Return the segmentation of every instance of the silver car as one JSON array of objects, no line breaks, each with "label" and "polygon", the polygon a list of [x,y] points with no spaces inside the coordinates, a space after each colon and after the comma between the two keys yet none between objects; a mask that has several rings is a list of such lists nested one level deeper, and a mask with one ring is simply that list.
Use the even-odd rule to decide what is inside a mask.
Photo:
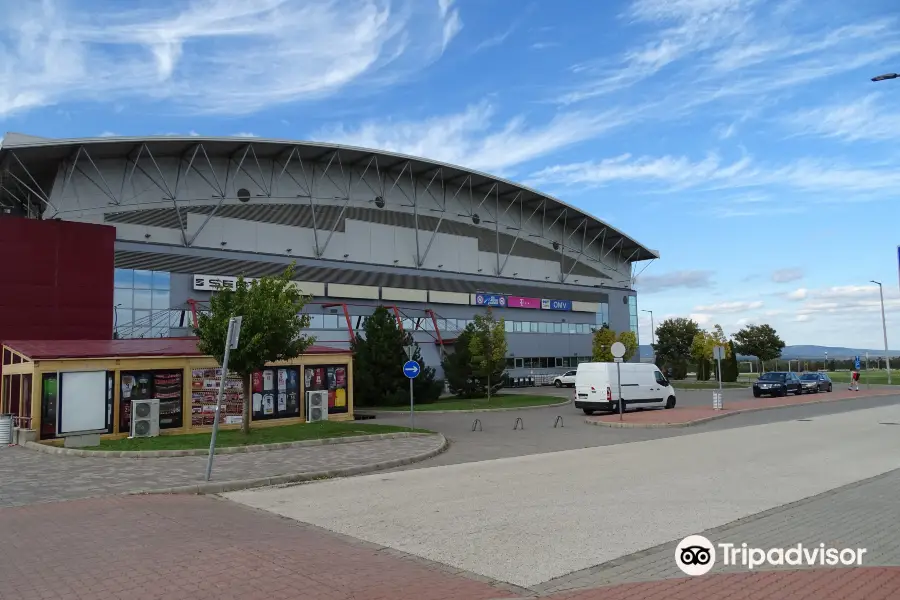
[{"label": "silver car", "polygon": [[804,373],[800,375],[803,392],[806,393],[831,392],[833,388],[833,384],[829,377],[826,373],[816,372],[812,373]]}]

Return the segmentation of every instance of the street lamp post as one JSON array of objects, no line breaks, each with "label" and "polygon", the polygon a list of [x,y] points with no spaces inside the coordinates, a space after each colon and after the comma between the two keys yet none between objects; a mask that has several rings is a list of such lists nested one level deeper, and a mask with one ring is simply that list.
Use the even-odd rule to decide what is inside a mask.
[{"label": "street lamp post", "polygon": [[888,375],[888,384],[891,385],[891,371],[888,346],[885,314],[883,292],[883,288],[882,283],[871,279],[871,282],[876,284],[879,288],[881,308],[882,323],[883,327],[884,345],[886,363],[886,367]]},{"label": "street lamp post", "polygon": [[650,314],[651,322],[651,344],[655,345],[655,328],[653,315],[653,311],[644,309],[642,312],[646,312]]}]

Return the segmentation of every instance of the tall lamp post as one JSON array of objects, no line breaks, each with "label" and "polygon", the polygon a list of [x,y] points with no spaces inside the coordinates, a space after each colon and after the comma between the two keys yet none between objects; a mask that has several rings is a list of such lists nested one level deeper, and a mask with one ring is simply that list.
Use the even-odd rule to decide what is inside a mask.
[{"label": "tall lamp post", "polygon": [[882,283],[871,279],[871,282],[876,284],[879,288],[881,307],[882,322],[883,326],[884,346],[886,362],[886,367],[888,375],[888,384],[891,385],[891,371],[888,346],[885,314],[883,292],[883,288]]},{"label": "tall lamp post", "polygon": [[642,312],[645,312],[650,314],[651,322],[651,344],[655,345],[655,328],[653,315],[653,311],[644,309]]}]

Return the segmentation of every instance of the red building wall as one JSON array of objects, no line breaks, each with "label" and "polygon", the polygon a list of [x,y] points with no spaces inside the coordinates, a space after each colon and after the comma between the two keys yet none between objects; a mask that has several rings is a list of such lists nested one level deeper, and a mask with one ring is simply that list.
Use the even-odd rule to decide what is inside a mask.
[{"label": "red building wall", "polygon": [[81,339],[111,339],[113,327],[113,305],[115,228],[110,226],[53,220],[45,221],[7,217],[0,219],[0,340]]}]

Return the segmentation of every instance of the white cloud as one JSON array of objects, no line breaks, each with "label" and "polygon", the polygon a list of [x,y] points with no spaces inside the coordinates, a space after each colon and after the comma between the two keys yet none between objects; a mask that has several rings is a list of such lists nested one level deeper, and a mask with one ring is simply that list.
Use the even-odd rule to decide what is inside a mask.
[{"label": "white cloud", "polygon": [[636,27],[632,46],[615,59],[603,58],[574,65],[570,70],[582,79],[560,95],[559,102],[569,104],[620,91],[640,84],[642,90],[654,90],[666,98],[660,108],[671,114],[726,100],[765,96],[881,63],[900,55],[900,36],[895,19],[890,18],[844,23],[837,28],[809,18],[808,11],[796,11],[760,0],[633,0],[623,16]]},{"label": "white cloud", "polygon": [[688,317],[702,327],[706,327],[712,324],[713,320],[712,315],[704,313],[690,313]]},{"label": "white cloud", "polygon": [[873,93],[851,102],[834,104],[809,109],[792,114],[784,120],[788,126],[801,134],[840,139],[850,142],[862,140],[896,140],[900,134],[900,118],[891,102],[882,102],[882,94]]},{"label": "white cloud", "polygon": [[241,132],[233,134],[233,137],[247,137],[251,138],[260,137],[255,134],[250,132]]},{"label": "white cloud", "polygon": [[779,269],[773,272],[771,278],[774,283],[788,283],[804,278],[804,270],[801,268],[782,268],[784,269]]},{"label": "white cloud", "polygon": [[808,290],[804,288],[800,288],[796,290],[788,293],[787,292],[786,297],[790,300],[798,301],[806,299],[808,295]]},{"label": "white cloud", "polygon": [[409,120],[397,121],[390,119],[368,121],[354,128],[348,128],[341,124],[321,130],[311,137],[318,140],[379,149],[429,158],[463,166],[493,172],[501,171],[594,137],[603,132],[627,123],[632,115],[627,111],[610,111],[594,114],[575,112],[559,113],[544,124],[528,126],[521,115],[497,124],[497,108],[487,101],[470,106],[462,112],[427,118],[419,121]]},{"label": "white cloud", "polygon": [[733,301],[731,302],[722,302],[709,305],[696,306],[694,310],[702,313],[725,314],[739,313],[759,309],[765,304],[761,301]]},{"label": "white cloud", "polygon": [[100,133],[98,137],[117,137],[118,135],[117,133],[109,131],[102,131],[104,132]]},{"label": "white cloud", "polygon": [[[803,158],[780,164],[763,164],[746,155],[730,163],[713,154],[695,162],[685,156],[635,157],[629,153],[596,161],[548,166],[529,177],[529,183],[536,186],[552,184],[565,185],[600,186],[616,183],[640,181],[659,184],[670,190],[696,189],[705,191],[770,187],[783,188],[800,192],[824,193],[817,201],[847,201],[847,196],[828,196],[840,192],[864,196],[896,190],[900,184],[900,171],[891,165],[850,165],[823,159]],[[777,207],[784,211],[800,211],[803,204],[788,204]]]},{"label": "white cloud", "polygon": [[96,100],[113,103],[121,99],[166,100],[179,108],[195,112],[242,114],[277,104],[324,97],[355,84],[388,84],[436,59],[462,25],[458,9],[446,1],[424,12],[416,0],[259,0],[253,3],[230,0],[164,0],[138,10],[125,3],[108,4],[103,11],[78,10],[59,0],[23,3],[5,12],[0,25],[0,66],[5,81],[16,83],[0,89],[0,117],[72,100]]},{"label": "white cloud", "polygon": [[441,50],[444,51],[451,41],[461,30],[463,25],[458,8],[453,7],[455,0],[438,0],[440,16],[443,21]]},{"label": "white cloud", "polygon": [[698,289],[712,287],[712,272],[701,270],[685,270],[672,272],[660,275],[643,275],[636,279],[635,287],[641,293],[654,293],[674,289]]}]

